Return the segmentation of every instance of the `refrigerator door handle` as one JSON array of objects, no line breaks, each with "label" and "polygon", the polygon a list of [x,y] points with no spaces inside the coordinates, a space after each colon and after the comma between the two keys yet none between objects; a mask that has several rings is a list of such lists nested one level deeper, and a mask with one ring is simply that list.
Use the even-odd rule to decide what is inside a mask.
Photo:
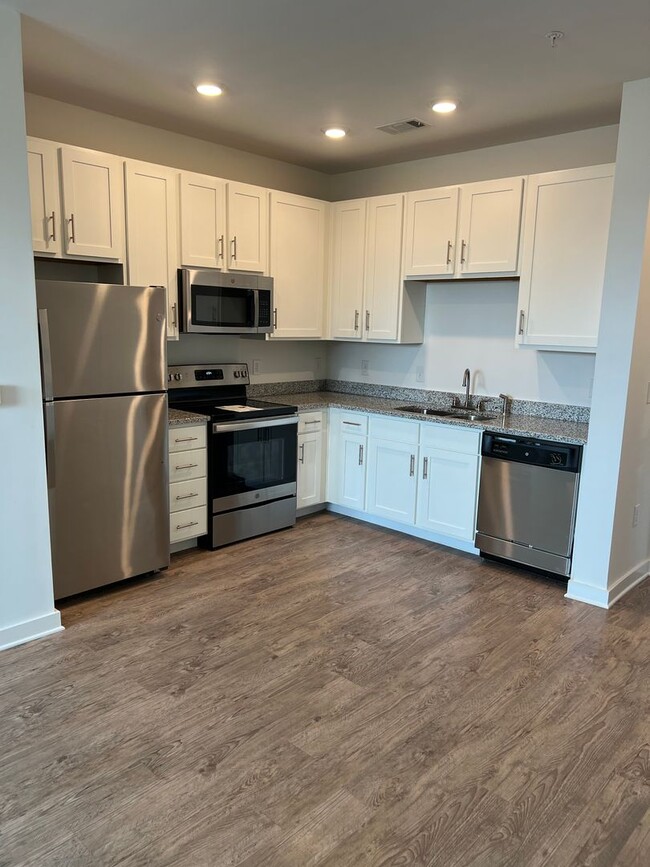
[{"label": "refrigerator door handle", "polygon": [[38,325],[40,338],[43,393],[44,401],[50,401],[53,399],[53,384],[51,350],[48,312],[47,308],[38,308]]},{"label": "refrigerator door handle", "polygon": [[47,481],[49,490],[55,489],[56,474],[55,453],[55,405],[52,401],[44,403],[45,413],[45,430],[46,452]]}]

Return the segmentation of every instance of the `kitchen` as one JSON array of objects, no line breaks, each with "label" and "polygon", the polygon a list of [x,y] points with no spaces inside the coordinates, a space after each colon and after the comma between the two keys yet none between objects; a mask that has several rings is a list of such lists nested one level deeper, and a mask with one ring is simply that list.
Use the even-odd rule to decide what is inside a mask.
[{"label": "kitchen", "polygon": [[[552,617],[581,602],[627,612],[647,571],[647,536],[642,443],[645,417],[632,397],[646,377],[639,331],[644,315],[641,287],[642,232],[624,232],[632,219],[641,227],[648,194],[642,164],[646,94],[644,81],[626,85],[621,125],[609,124],[403,162],[390,171],[383,165],[330,175],[286,163],[273,166],[242,150],[236,159],[225,147],[37,94],[25,94],[34,254],[38,288],[51,281],[163,287],[167,354],[170,403],[191,401],[194,418],[170,424],[163,460],[174,473],[191,464],[190,478],[165,476],[163,497],[190,507],[166,511],[171,567],[149,578],[96,591],[99,606],[166,591],[174,575],[187,574],[192,587],[203,570],[245,569],[246,556],[274,551],[295,569],[291,539],[320,538],[324,545],[375,547],[390,561],[390,548],[439,561],[466,580],[507,581],[513,601],[542,593]],[[577,513],[575,478],[564,525],[562,564],[527,562],[514,550],[482,551],[565,577],[550,583],[536,573],[479,559],[476,535],[489,432],[535,447],[551,441],[553,462],[564,454],[580,475]],[[196,416],[199,391],[209,393],[213,406],[275,404],[296,409],[295,438],[283,457],[293,468],[298,524],[269,537],[240,526],[249,503],[213,512],[210,443],[217,432]],[[245,285],[247,276],[273,280],[270,333],[189,333],[179,268],[215,272]],[[37,569],[42,588],[24,600],[17,584],[0,625],[4,647],[49,633],[55,642],[61,621],[47,589],[47,570]],[[92,607],[56,591],[68,636],[79,615],[92,627]],[[207,543],[218,516],[238,511],[238,528]],[[561,512],[553,498],[533,515],[537,527]],[[210,372],[208,385],[184,390],[197,371]],[[1,410],[12,411],[12,391],[3,384]],[[559,448],[584,447],[584,459]],[[294,497],[286,488],[271,504]],[[564,479],[572,473],[539,467]],[[363,630],[362,656],[372,635]],[[269,638],[276,655],[283,638]],[[221,393],[212,376],[228,380]],[[501,528],[504,543],[518,539]],[[519,455],[511,466],[528,468]]]}]

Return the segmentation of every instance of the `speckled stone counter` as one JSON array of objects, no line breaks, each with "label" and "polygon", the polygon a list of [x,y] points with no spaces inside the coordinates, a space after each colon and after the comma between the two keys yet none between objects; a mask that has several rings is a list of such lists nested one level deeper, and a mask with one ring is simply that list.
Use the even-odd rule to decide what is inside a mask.
[{"label": "speckled stone counter", "polygon": [[168,411],[169,415],[169,427],[174,427],[187,426],[207,423],[210,420],[208,416],[203,415],[170,408]]},{"label": "speckled stone counter", "polygon": [[503,425],[501,414],[494,419],[474,422],[446,417],[424,416],[397,410],[405,402],[355,394],[319,391],[318,392],[273,394],[273,401],[295,405],[301,410],[311,410],[331,408],[338,408],[405,418],[420,421],[486,430],[561,442],[584,445],[587,441],[588,423],[519,414],[510,414]]}]

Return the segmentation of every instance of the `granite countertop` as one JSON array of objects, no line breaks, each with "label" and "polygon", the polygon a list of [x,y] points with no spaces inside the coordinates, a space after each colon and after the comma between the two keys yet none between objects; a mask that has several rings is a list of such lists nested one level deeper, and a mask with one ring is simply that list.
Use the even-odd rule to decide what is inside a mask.
[{"label": "granite countertop", "polygon": [[587,442],[588,423],[525,415],[509,415],[504,426],[500,415],[491,420],[479,421],[474,422],[446,417],[422,416],[401,411],[396,408],[410,402],[344,393],[320,391],[318,392],[275,394],[270,398],[273,402],[284,403],[297,406],[299,410],[313,410],[329,408],[338,408],[405,418],[413,420],[446,424],[536,438],[583,445]]},{"label": "granite countertop", "polygon": [[210,419],[209,417],[201,414],[193,413],[171,408],[168,410],[169,418],[169,427],[174,427],[194,425],[207,423]]}]

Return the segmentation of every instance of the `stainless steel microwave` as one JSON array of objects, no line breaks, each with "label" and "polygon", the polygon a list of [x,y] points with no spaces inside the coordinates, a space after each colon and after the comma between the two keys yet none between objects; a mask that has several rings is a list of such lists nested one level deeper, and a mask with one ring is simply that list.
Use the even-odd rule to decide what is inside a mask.
[{"label": "stainless steel microwave", "polygon": [[183,333],[215,333],[226,334],[271,333],[273,329],[273,278],[249,274],[224,273],[214,270],[179,269],[180,326]]}]

